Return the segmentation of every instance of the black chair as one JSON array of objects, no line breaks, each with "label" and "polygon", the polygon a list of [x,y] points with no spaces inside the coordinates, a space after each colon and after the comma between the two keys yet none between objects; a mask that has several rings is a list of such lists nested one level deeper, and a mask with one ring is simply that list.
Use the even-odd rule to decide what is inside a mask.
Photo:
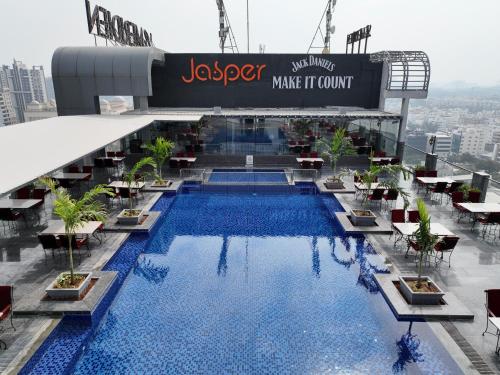
[{"label": "black chair", "polygon": [[440,203],[442,203],[443,193],[444,195],[446,190],[447,184],[447,182],[437,182],[434,187],[430,190],[431,192],[431,201],[434,194],[440,194]]},{"label": "black chair", "polygon": [[7,222],[7,227],[8,225],[9,229],[14,229],[14,226],[17,230],[18,228],[17,223],[19,219],[25,219],[23,214],[17,211],[15,211],[9,208],[0,208],[0,222],[1,220],[4,228],[4,234],[6,234],[6,227],[5,222]]},{"label": "black chair", "polygon": [[184,159],[181,159],[179,162],[179,168],[183,169],[191,167],[190,166],[188,160]]},{"label": "black chair", "polygon": [[178,168],[178,161],[176,160],[170,159],[169,162],[169,167],[173,169],[174,168]]},{"label": "black chair", "polygon": [[97,168],[103,168],[105,167],[104,163],[104,159],[100,158],[95,158],[94,161],[94,166]]},{"label": "black chair", "polygon": [[392,205],[395,201],[397,201],[399,195],[399,191],[395,189],[389,189],[386,194],[383,195],[383,199],[384,199],[388,206],[390,201]]},{"label": "black chair", "polygon": [[46,254],[46,250],[51,250],[52,252],[52,256],[54,256],[54,250],[60,249],[61,247],[61,243],[57,237],[53,235],[47,234],[39,234],[38,238],[41,244],[45,254]]},{"label": "black chair", "polygon": [[314,161],[313,164],[313,169],[319,170],[322,169],[323,166],[323,162],[321,161]]},{"label": "black chair", "polygon": [[449,267],[451,267],[451,256],[456,245],[458,243],[459,237],[453,236],[446,236],[439,242],[435,245],[434,249],[436,253],[436,254],[440,254],[440,257],[436,256],[436,265],[441,262],[443,261],[443,256],[444,252],[449,252],[449,257],[448,264],[449,262]]},{"label": "black chair", "polygon": [[384,188],[377,188],[372,191],[372,194],[369,194],[367,199],[371,202],[380,202],[380,207],[382,204],[382,200],[385,190]]},{"label": "black chair", "polygon": [[[88,253],[89,257],[90,255],[90,249],[89,245],[88,238],[77,238],[76,236],[72,236],[71,239],[71,246],[72,250],[79,250],[84,246],[86,246]],[[68,236],[64,235],[59,235],[58,238],[62,248],[69,250],[69,240]]]}]

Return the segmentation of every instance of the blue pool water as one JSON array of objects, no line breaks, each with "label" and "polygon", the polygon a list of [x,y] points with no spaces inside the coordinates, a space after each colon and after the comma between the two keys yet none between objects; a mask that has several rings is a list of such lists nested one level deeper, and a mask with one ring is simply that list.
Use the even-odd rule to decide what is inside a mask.
[{"label": "blue pool water", "polygon": [[[435,337],[426,323],[397,322],[374,283],[371,274],[385,270],[373,248],[361,236],[345,237],[332,217],[332,211],[341,209],[334,197],[306,194],[209,194],[201,192],[179,195],[168,205],[164,197],[156,206],[166,210],[159,228],[149,241],[133,236],[124,245],[126,250],[120,253],[124,258],[144,247],[131,271],[124,282],[106,317],[74,367],[74,374],[258,374],[357,373],[384,374],[393,373],[460,374],[460,370]],[[123,264],[119,259],[114,259],[115,264]]]},{"label": "blue pool water", "polygon": [[275,169],[214,169],[210,175],[209,179],[209,183],[241,183],[253,183],[257,184],[262,183],[269,183],[286,184],[288,181],[283,170]]}]

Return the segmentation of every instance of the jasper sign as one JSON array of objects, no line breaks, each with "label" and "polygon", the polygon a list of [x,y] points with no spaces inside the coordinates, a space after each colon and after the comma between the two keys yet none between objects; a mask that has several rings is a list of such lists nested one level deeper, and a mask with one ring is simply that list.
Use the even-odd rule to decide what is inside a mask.
[{"label": "jasper sign", "polygon": [[260,108],[279,107],[300,107],[345,106],[368,108],[378,108],[383,64],[370,62],[369,55],[306,55],[282,54],[166,54],[164,65],[154,65],[152,69],[153,87],[153,96],[149,98],[149,106],[154,107],[250,107]]}]

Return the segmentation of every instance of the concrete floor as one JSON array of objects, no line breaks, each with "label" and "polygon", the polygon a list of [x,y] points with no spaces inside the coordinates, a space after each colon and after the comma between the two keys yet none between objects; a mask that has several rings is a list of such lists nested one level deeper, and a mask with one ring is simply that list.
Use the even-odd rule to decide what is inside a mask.
[{"label": "concrete floor", "polygon": [[[456,214],[451,218],[452,205],[443,198],[443,203],[439,203],[439,197],[435,195],[435,201],[422,190],[418,194],[416,187],[412,185],[410,181],[401,182],[411,194],[409,209],[416,208],[415,199],[419,197],[424,199],[429,210],[432,222],[439,222],[454,233],[460,238],[451,259],[451,268],[445,262],[436,268],[432,262],[430,267],[426,267],[424,273],[430,276],[445,290],[450,291],[476,315],[474,321],[468,322],[452,322],[460,333],[482,357],[493,371],[500,373],[500,357],[494,353],[497,338],[492,335],[481,336],[486,326],[485,297],[484,289],[500,288],[500,240],[497,233],[496,239],[492,237],[481,238],[478,224],[473,232],[470,224],[465,218],[458,224]],[[400,245],[395,249],[393,245],[394,237],[390,238],[386,235],[369,235],[368,239],[380,253],[390,258],[395,267],[402,273],[415,274],[417,270],[414,256],[405,257],[406,245]],[[361,207],[361,199],[356,201],[352,195],[337,195],[340,201],[352,207]],[[390,220],[390,209],[379,209],[377,205],[371,205],[370,209]],[[394,207],[403,208],[403,203],[401,198]]]}]

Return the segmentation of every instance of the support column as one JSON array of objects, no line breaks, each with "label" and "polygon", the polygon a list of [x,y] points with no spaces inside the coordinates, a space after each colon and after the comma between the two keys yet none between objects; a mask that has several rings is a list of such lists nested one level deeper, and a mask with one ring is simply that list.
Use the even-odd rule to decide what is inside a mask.
[{"label": "support column", "polygon": [[402,100],[400,116],[401,116],[399,126],[397,144],[396,153],[399,158],[403,160],[404,153],[404,149],[406,137],[406,130],[408,118],[409,107],[410,99],[408,98],[403,98]]},{"label": "support column", "polygon": [[426,156],[425,165],[425,169],[428,171],[437,170],[437,155],[435,154],[427,153]]},{"label": "support column", "polygon": [[134,110],[147,111],[149,107],[148,102],[148,97],[144,96],[133,96]]},{"label": "support column", "polygon": [[479,189],[481,192],[480,198],[480,202],[484,203],[486,196],[489,184],[489,181],[491,176],[489,174],[482,172],[474,172],[471,184],[472,187],[475,188]]}]

